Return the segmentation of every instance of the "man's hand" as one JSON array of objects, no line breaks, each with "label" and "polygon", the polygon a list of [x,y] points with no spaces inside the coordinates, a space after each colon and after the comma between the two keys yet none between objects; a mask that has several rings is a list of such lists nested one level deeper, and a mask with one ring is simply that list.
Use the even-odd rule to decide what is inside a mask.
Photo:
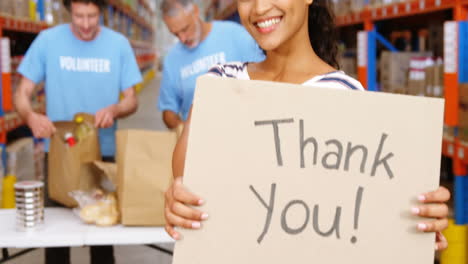
[{"label": "man's hand", "polygon": [[108,128],[114,125],[114,119],[116,118],[117,112],[116,105],[112,105],[98,111],[95,116],[95,127],[98,128]]},{"label": "man's hand", "polygon": [[136,97],[136,93],[134,87],[130,87],[122,92],[123,98],[116,104],[111,105],[98,111],[95,115],[95,124],[94,124],[96,128],[108,128],[114,125],[116,119],[125,117],[133,113],[137,110],[138,102]]},{"label": "man's hand", "polygon": [[56,129],[52,122],[44,115],[35,112],[31,112],[27,115],[26,122],[27,124],[32,131],[34,137],[39,138],[47,138],[51,137],[53,133],[55,133]]}]

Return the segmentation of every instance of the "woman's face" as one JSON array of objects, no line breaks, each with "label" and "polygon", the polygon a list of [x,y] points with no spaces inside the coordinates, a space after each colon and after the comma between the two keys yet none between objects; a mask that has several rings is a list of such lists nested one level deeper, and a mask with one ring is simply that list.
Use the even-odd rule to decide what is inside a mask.
[{"label": "woman's face", "polygon": [[257,42],[261,48],[267,51],[276,49],[280,47],[289,40],[297,36],[295,35],[302,30],[307,33],[308,9],[313,0],[238,0],[238,10],[242,23]]}]

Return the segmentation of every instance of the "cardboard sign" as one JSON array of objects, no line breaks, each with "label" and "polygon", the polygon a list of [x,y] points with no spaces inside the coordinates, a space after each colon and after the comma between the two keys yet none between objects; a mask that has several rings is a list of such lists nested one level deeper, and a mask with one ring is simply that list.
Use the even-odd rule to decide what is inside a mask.
[{"label": "cardboard sign", "polygon": [[424,219],[410,215],[411,208],[418,204],[417,195],[438,188],[443,118],[443,100],[437,99],[355,91],[346,91],[267,82],[231,80],[204,76],[198,80],[191,123],[184,181],[190,190],[202,197],[206,202],[201,209],[210,215],[201,230],[182,230],[183,240],[177,243],[174,260],[175,264],[293,263],[298,264],[323,263],[397,263],[428,264],[433,262],[435,234],[417,232],[416,225]]}]

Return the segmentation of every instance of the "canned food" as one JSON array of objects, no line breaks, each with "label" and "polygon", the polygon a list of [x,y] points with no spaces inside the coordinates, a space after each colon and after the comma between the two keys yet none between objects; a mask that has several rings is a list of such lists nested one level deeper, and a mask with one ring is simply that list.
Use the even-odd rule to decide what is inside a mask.
[{"label": "canned food", "polygon": [[38,181],[23,181],[19,182],[14,185],[15,191],[19,191],[23,192],[27,191],[32,192],[42,191],[44,185],[42,182]]},{"label": "canned food", "polygon": [[42,214],[34,214],[36,215],[19,216],[17,216],[17,221],[22,222],[32,222],[43,221],[44,219],[44,215]]},{"label": "canned food", "polygon": [[43,210],[33,209],[18,209],[17,207],[17,214],[22,216],[26,216],[33,215],[43,214]]},{"label": "canned food", "polygon": [[26,198],[43,197],[42,191],[40,192],[29,192],[31,191],[26,192],[16,191],[15,194],[16,198]]},{"label": "canned food", "polygon": [[23,231],[34,230],[39,228],[43,226],[44,220],[44,206],[43,191],[44,183],[37,181],[23,181],[15,184],[14,186],[15,190],[16,210],[16,225],[17,229]]},{"label": "canned food", "polygon": [[41,211],[35,210],[30,210],[28,211],[24,211],[17,213],[17,219],[25,219],[27,217],[43,217],[44,215],[45,214]]},{"label": "canned food", "polygon": [[22,231],[31,231],[41,229],[44,225],[43,221],[39,221],[37,222],[31,222],[23,223],[17,222],[16,226],[17,230]]},{"label": "canned food", "polygon": [[16,204],[16,208],[19,209],[23,209],[27,210],[36,209],[42,210],[43,208],[44,207],[42,202],[37,202],[39,203],[23,204]]},{"label": "canned food", "polygon": [[40,196],[38,196],[36,197],[24,198],[20,197],[16,197],[16,204],[27,204],[40,203],[42,200]]},{"label": "canned food", "polygon": [[26,192],[16,191],[15,193],[16,197],[25,198],[38,197],[43,196],[42,191],[38,192],[32,192],[28,191]]}]

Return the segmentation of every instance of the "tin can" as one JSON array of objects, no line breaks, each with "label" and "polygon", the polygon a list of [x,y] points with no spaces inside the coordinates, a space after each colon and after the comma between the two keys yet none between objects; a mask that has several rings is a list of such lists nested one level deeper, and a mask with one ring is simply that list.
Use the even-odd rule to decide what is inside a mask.
[{"label": "tin can", "polygon": [[15,190],[16,212],[16,226],[18,230],[22,231],[26,231],[39,229],[43,227],[44,221],[44,186],[43,182],[37,181],[21,181],[14,185]]}]

